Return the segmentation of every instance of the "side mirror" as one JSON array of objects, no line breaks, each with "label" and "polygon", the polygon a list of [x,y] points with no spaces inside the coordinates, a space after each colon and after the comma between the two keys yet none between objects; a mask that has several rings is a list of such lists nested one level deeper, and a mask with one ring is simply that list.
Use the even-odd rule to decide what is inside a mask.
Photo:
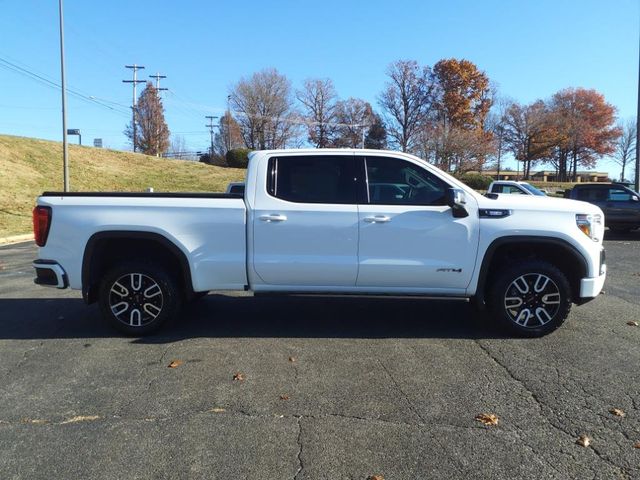
[{"label": "side mirror", "polygon": [[452,208],[452,213],[453,217],[458,218],[463,218],[468,216],[469,214],[465,207],[466,203],[466,197],[464,191],[460,189],[453,188],[449,188],[446,193],[446,204]]}]

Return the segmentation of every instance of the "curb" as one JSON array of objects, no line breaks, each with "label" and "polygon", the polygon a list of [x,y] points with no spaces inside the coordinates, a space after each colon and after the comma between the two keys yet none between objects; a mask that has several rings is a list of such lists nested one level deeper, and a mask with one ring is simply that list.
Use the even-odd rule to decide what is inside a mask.
[{"label": "curb", "polygon": [[23,234],[21,235],[17,235],[5,237],[0,237],[0,246],[10,245],[34,240],[34,234]]}]

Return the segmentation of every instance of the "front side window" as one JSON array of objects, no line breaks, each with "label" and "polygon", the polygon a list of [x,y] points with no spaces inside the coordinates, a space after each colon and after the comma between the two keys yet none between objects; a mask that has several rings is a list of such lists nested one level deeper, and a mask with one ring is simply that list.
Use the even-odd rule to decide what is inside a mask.
[{"label": "front side window", "polygon": [[621,189],[610,189],[609,192],[608,201],[619,202],[626,202],[631,201],[631,192]]},{"label": "front side window", "polygon": [[350,156],[284,156],[286,157],[271,158],[269,162],[267,189],[269,194],[277,198],[291,202],[304,203],[351,204],[356,204],[356,181],[354,171],[354,158]]},{"label": "front side window", "polygon": [[399,159],[379,157],[369,157],[365,159],[368,184],[369,204],[388,205],[446,205],[446,190],[450,187],[445,182],[426,170],[412,163]]}]

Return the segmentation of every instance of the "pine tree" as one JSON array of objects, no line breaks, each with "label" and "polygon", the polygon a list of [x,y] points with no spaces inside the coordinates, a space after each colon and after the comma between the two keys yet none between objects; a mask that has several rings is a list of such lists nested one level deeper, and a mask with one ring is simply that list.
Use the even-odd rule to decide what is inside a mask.
[{"label": "pine tree", "polygon": [[[170,145],[170,133],[164,117],[164,109],[156,88],[149,81],[140,95],[136,109],[136,137],[135,144],[138,150],[148,155],[154,155],[159,156],[167,151]],[[133,144],[134,140],[133,127],[131,122],[126,128],[124,133]]]}]

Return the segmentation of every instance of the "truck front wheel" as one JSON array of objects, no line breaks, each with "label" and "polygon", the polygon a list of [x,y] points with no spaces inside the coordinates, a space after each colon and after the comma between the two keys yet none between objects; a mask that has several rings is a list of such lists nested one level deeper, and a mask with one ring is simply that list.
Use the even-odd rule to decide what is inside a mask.
[{"label": "truck front wheel", "polygon": [[519,336],[536,337],[543,336],[555,330],[564,322],[568,315],[571,307],[571,288],[566,276],[555,266],[545,261],[539,260],[523,260],[499,273],[494,279],[489,298],[489,307],[493,318],[500,324]]},{"label": "truck front wheel", "polygon": [[177,285],[173,277],[161,267],[149,263],[131,261],[119,263],[108,271],[101,282],[99,293],[99,303],[103,315],[112,326],[122,333],[132,336],[141,336],[149,334],[157,330],[163,323],[177,314],[180,306],[180,297]]}]

